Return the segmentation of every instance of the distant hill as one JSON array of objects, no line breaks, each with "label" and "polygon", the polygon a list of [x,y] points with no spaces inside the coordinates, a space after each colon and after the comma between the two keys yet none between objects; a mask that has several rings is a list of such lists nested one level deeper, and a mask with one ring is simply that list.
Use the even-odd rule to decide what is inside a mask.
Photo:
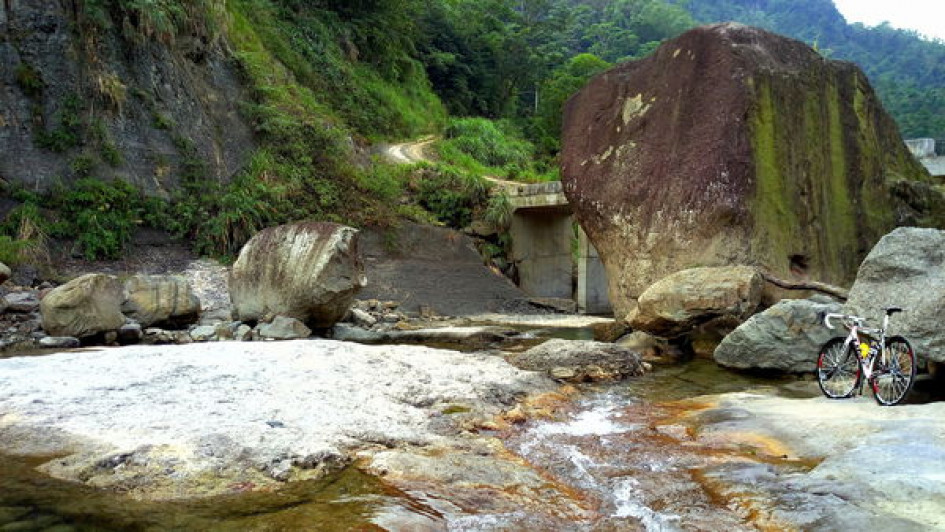
[{"label": "distant hill", "polygon": [[864,70],[879,93],[888,111],[896,118],[904,137],[945,137],[945,42],[924,40],[917,32],[895,29],[887,24],[868,28],[859,23],[848,24],[831,0],[671,0],[671,2],[686,8],[696,20],[704,23],[734,21],[767,29],[807,42],[826,56],[855,62]]}]

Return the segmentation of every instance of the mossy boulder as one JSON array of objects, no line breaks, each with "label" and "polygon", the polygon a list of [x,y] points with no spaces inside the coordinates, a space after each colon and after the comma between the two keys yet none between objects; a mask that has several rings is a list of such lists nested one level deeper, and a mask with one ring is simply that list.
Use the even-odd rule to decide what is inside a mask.
[{"label": "mossy boulder", "polygon": [[[907,150],[892,119],[883,109],[861,70],[851,63],[828,60],[803,43],[754,28],[732,23],[696,28],[661,46],[647,59],[625,63],[598,76],[568,102],[565,109],[562,156],[564,189],[579,221],[601,255],[609,276],[611,298],[618,316],[625,316],[641,293],[654,282],[674,272],[691,267],[749,264],[785,278],[807,278],[843,286],[853,281],[858,265],[875,242],[899,223],[896,182],[927,182],[932,178]],[[915,202],[907,209],[913,221],[926,219]]]}]

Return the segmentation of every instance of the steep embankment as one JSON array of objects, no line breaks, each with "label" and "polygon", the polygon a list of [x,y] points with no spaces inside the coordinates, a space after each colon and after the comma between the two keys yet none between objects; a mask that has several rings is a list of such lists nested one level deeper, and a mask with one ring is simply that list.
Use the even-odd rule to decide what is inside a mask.
[{"label": "steep embankment", "polygon": [[[72,240],[126,243],[133,225],[143,223],[186,237],[199,252],[231,256],[256,230],[298,219],[315,218],[362,224],[391,219],[395,208],[373,193],[372,176],[364,146],[373,140],[422,135],[443,122],[446,113],[404,40],[387,40],[399,31],[395,25],[374,24],[369,37],[400,44],[383,47],[373,46],[362,31],[373,11],[366,8],[344,17],[330,7],[265,0],[209,0],[136,3],[108,0],[64,3],[27,0],[2,4],[0,16],[0,178],[33,191],[55,190],[54,196],[42,199],[19,193],[16,200],[52,210],[31,220],[46,218],[64,223],[39,228]],[[132,184],[147,196],[168,199],[166,203],[136,199],[118,180]],[[110,246],[106,253],[80,244],[86,257],[115,256],[122,245]]]},{"label": "steep embankment", "polygon": [[116,13],[81,3],[26,1],[5,3],[0,11],[0,147],[0,178],[43,190],[58,180],[93,176],[120,177],[155,194],[167,194],[199,166],[210,177],[223,181],[242,167],[255,147],[251,126],[240,114],[239,104],[249,98],[237,65],[227,53],[219,12],[190,12],[186,32],[160,27],[141,13]]}]

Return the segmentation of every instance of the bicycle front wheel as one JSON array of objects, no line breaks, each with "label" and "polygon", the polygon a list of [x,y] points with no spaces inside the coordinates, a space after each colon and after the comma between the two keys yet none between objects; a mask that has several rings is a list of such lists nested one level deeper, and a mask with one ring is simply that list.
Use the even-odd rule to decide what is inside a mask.
[{"label": "bicycle front wheel", "polygon": [[821,390],[826,397],[833,399],[845,398],[851,396],[859,382],[860,376],[860,365],[853,345],[846,345],[844,338],[834,338],[827,342],[821,349],[817,364],[817,378]]},{"label": "bicycle front wheel", "polygon": [[916,362],[915,353],[906,339],[898,335],[889,339],[883,356],[878,358],[871,381],[875,399],[881,405],[895,405],[902,401],[908,394],[915,380],[916,370]]}]

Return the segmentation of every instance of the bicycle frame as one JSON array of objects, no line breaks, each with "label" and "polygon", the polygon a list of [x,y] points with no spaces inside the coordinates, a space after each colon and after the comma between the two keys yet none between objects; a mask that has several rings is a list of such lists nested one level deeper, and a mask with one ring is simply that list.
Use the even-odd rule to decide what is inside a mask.
[{"label": "bicycle frame", "polygon": [[[827,328],[836,329],[830,322],[831,318],[841,320],[843,326],[847,328],[849,332],[845,340],[844,347],[845,352],[852,344],[854,351],[858,354],[857,359],[862,370],[862,377],[859,383],[860,388],[864,381],[868,381],[872,377],[877,355],[886,357],[886,333],[889,323],[889,314],[884,315],[882,327],[878,329],[865,327],[865,320],[856,316],[840,314],[825,314],[824,323]],[[875,354],[871,352],[867,357],[861,356],[860,343],[860,333],[872,339],[878,339],[878,348]]]}]

